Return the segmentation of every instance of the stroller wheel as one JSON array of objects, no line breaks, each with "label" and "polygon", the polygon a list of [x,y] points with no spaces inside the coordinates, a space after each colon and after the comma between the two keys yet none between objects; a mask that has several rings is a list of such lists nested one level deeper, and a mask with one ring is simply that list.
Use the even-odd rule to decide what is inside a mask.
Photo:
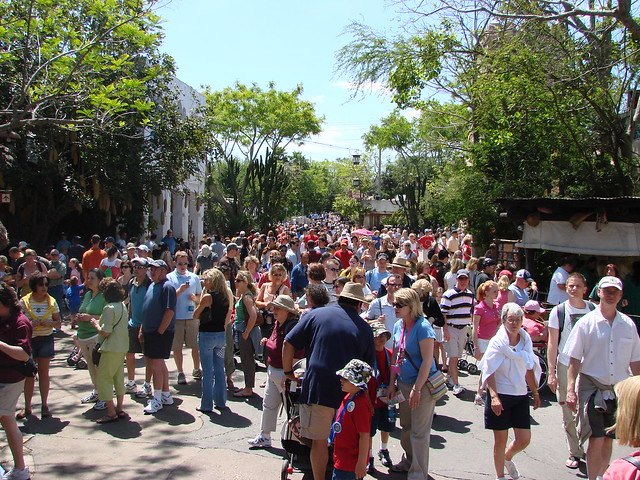
[{"label": "stroller wheel", "polygon": [[281,480],[288,480],[289,470],[290,463],[288,459],[284,459],[282,463],[281,470]]},{"label": "stroller wheel", "polygon": [[76,366],[77,369],[87,369],[87,364],[83,357],[77,361]]},{"label": "stroller wheel", "polygon": [[474,375],[478,373],[478,367],[474,364],[469,364],[467,368],[468,373]]},{"label": "stroller wheel", "polygon": [[459,359],[458,362],[458,368],[463,369],[463,370],[467,368],[468,364],[468,362],[464,359]]}]

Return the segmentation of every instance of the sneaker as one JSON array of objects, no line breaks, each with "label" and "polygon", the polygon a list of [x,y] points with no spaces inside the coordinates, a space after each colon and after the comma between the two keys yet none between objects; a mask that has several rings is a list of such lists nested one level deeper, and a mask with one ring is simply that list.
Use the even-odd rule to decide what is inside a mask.
[{"label": "sneaker", "polygon": [[476,394],[474,399],[474,403],[475,405],[484,406],[485,404],[485,402],[482,396]]},{"label": "sneaker", "polygon": [[135,380],[127,380],[125,383],[125,389],[126,393],[135,393],[137,388],[136,385]]},{"label": "sneaker", "polygon": [[97,392],[92,392],[92,393],[85,397],[81,399],[81,402],[82,404],[93,403],[97,402],[99,399]]},{"label": "sneaker", "polygon": [[99,411],[108,409],[105,401],[99,401],[94,404],[93,409]]},{"label": "sneaker", "polygon": [[266,436],[262,433],[259,433],[254,439],[248,440],[248,444],[253,448],[270,448],[271,446],[271,438]]},{"label": "sneaker", "polygon": [[181,385],[187,384],[187,381],[184,373],[179,371],[177,379],[177,383]]},{"label": "sneaker", "polygon": [[135,393],[135,397],[140,398],[147,398],[152,396],[153,394],[151,385],[148,383],[144,383],[139,390]]},{"label": "sneaker", "polygon": [[157,412],[160,410],[162,410],[163,406],[161,402],[158,402],[155,398],[151,398],[153,399],[148,400],[147,405],[144,409],[144,413],[147,414],[152,414]]},{"label": "sneaker", "polygon": [[194,369],[192,373],[192,377],[196,380],[202,380],[202,370],[200,369]]},{"label": "sneaker", "polygon": [[465,388],[461,386],[458,384],[457,384],[453,386],[453,390],[452,391],[455,396],[458,396],[465,392]]},{"label": "sneaker", "polygon": [[163,392],[161,399],[163,405],[173,405],[174,401],[174,400],[171,394],[170,393],[165,395]]},{"label": "sneaker", "polygon": [[505,460],[505,467],[509,475],[513,480],[518,480],[516,479],[520,478],[520,474],[516,466],[513,461]]},{"label": "sneaker", "polygon": [[377,454],[383,466],[387,467],[388,468],[392,466],[393,465],[388,449],[380,449]]},{"label": "sneaker", "polygon": [[454,388],[454,384],[450,376],[448,375],[447,374],[445,382],[446,386],[450,389],[452,389]]},{"label": "sneaker", "polygon": [[19,469],[13,468],[7,472],[2,476],[2,480],[30,480],[30,474],[29,469],[26,465],[24,469]]}]

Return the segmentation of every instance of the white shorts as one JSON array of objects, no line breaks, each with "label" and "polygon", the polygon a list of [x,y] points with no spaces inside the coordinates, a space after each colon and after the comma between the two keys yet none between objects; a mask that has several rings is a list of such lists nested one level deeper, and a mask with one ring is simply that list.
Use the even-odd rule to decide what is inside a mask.
[{"label": "white shorts", "polygon": [[448,358],[460,358],[464,350],[465,345],[467,340],[468,329],[466,326],[463,328],[455,328],[449,325],[448,324],[449,340],[444,343],[445,348]]},{"label": "white shorts", "polygon": [[442,327],[433,326],[434,331],[436,336],[435,341],[437,343],[442,343],[443,341],[443,331]]},{"label": "white shorts", "polygon": [[480,353],[484,354],[485,353],[487,348],[490,341],[491,340],[480,339],[479,337],[478,341],[478,345],[476,347],[480,352]]}]

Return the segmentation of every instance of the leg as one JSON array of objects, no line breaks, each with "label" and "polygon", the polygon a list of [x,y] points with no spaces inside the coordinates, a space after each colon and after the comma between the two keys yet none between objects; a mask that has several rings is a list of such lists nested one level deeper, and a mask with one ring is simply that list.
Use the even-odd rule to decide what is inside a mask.
[{"label": "leg", "polygon": [[245,387],[242,394],[247,395],[252,394],[255,383],[255,362],[254,355],[255,353],[252,340],[250,337],[246,339],[240,338],[240,352],[241,362],[244,374]]},{"label": "leg", "polygon": [[[398,405],[399,417],[400,425],[402,429],[401,432],[401,445],[404,452],[403,456],[407,463],[411,465],[413,458],[413,446],[411,440],[412,417],[410,407],[409,409],[408,401],[406,400]],[[412,385],[398,383],[398,387],[406,399],[408,399]]]},{"label": "leg", "polygon": [[277,425],[278,411],[282,403],[282,391],[280,386],[284,379],[284,375],[283,370],[268,366],[268,379],[264,394],[261,427],[263,433],[268,435],[275,430]]},{"label": "leg", "polygon": [[192,348],[192,353],[191,351],[192,356],[193,364],[195,370],[199,369],[200,361],[199,348],[195,347],[197,348]]},{"label": "leg", "polygon": [[311,450],[310,457],[314,480],[325,480],[325,477],[328,460],[328,443],[326,439],[322,439],[318,440],[313,440]]},{"label": "leg", "polygon": [[202,371],[202,392],[200,405],[200,409],[208,411],[213,409],[213,374],[214,350],[212,347],[212,333],[206,332],[201,332],[198,337],[198,345],[201,353],[200,358],[200,363]]},{"label": "leg", "polygon": [[29,413],[31,410],[32,399],[34,390],[35,382],[35,377],[26,377],[24,383],[25,413]]},{"label": "leg", "polygon": [[25,467],[23,445],[23,438],[16,421],[13,415],[4,415],[0,417],[0,423],[5,431],[6,433],[7,439],[14,461],[14,467],[17,469],[24,469]]},{"label": "leg", "polygon": [[[430,434],[435,404],[426,386],[423,386],[421,393],[421,399],[418,407],[410,411],[411,420],[410,435],[410,439],[412,455],[412,459],[408,474],[408,480],[428,480]],[[411,385],[402,386],[407,388],[407,395],[410,393]]]},{"label": "leg", "polygon": [[226,336],[224,332],[215,333],[215,339],[216,343],[213,349],[212,361],[213,371],[213,400],[216,407],[222,408],[226,406],[227,398],[227,394],[225,370],[224,364],[225,360],[225,354]]},{"label": "leg", "polygon": [[48,406],[48,397],[50,389],[50,358],[40,358],[36,360],[38,368],[38,384],[40,393],[42,409]]},{"label": "leg", "polygon": [[84,340],[78,339],[78,344],[85,360],[88,368],[91,380],[94,390],[97,390],[97,368],[92,359],[92,350],[94,346],[97,342],[97,339],[88,340]]},{"label": "leg", "polygon": [[149,359],[149,364],[152,376],[154,391],[157,392],[159,391],[162,392],[164,380],[164,371],[166,367],[164,359],[154,359]]},{"label": "leg", "polygon": [[151,383],[152,375],[152,369],[150,366],[150,361],[149,357],[145,356],[144,355],[145,369],[145,382],[147,383]]},{"label": "leg", "polygon": [[135,367],[136,360],[135,353],[128,353],[127,352],[126,357],[127,379],[131,381],[135,381],[135,371],[136,365]]},{"label": "leg", "polygon": [[177,348],[179,349],[174,349],[173,352],[175,362],[178,373],[183,373],[183,353],[182,348]]},{"label": "leg", "polygon": [[584,458],[584,451],[578,436],[575,418],[573,412],[567,407],[565,403],[567,391],[567,375],[568,367],[558,362],[556,370],[558,380],[557,391],[557,399],[562,409],[563,424],[570,456],[577,458]]},{"label": "leg", "polygon": [[602,476],[607,468],[611,457],[613,440],[605,436],[596,438],[592,437],[588,441],[586,454],[588,479],[591,480],[595,480],[597,476]]},{"label": "leg", "polygon": [[162,366],[161,373],[162,377],[161,382],[162,388],[162,392],[168,392],[170,391],[169,382],[169,377],[168,368],[164,359],[161,359],[161,368]]},{"label": "leg", "polygon": [[525,449],[529,445],[531,437],[531,431],[528,429],[514,428],[514,438],[505,453],[505,460],[511,460],[518,453]]},{"label": "leg", "polygon": [[228,380],[231,380],[232,375],[235,371],[234,354],[234,344],[232,324],[231,323],[226,327],[225,334],[226,341],[225,352],[225,373]]},{"label": "leg", "polygon": [[508,430],[494,430],[494,445],[493,450],[494,466],[496,473],[496,477],[500,478],[504,477],[504,472],[505,454],[506,446],[508,438]]}]

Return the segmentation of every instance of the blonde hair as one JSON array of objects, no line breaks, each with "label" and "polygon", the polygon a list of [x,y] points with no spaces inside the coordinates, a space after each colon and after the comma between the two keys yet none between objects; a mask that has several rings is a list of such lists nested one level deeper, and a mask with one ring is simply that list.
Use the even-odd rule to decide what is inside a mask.
[{"label": "blonde hair", "polygon": [[272,274],[276,271],[281,271],[283,274],[282,282],[284,282],[286,278],[287,274],[286,268],[285,268],[283,264],[277,263],[272,265],[271,266],[268,275],[270,281],[274,281],[273,280]]},{"label": "blonde hair", "polygon": [[508,276],[507,275],[504,275],[500,276],[497,282],[498,287],[501,292],[503,292],[507,291],[511,283]]},{"label": "blonde hair", "polygon": [[213,268],[207,270],[202,274],[202,278],[205,284],[209,283],[212,287],[210,290],[217,293],[224,293],[227,295],[229,302],[229,308],[232,308],[234,303],[234,297],[232,292],[227,286],[224,274],[218,269]]},{"label": "blonde hair", "polygon": [[479,259],[476,257],[471,257],[468,261],[466,266],[468,271],[470,271],[476,268]]},{"label": "blonde hair", "polygon": [[453,273],[457,273],[457,271],[463,268],[463,264],[462,260],[458,258],[454,258],[450,263],[450,272]]},{"label": "blonde hair", "polygon": [[260,262],[258,258],[250,255],[245,258],[242,267],[244,270],[248,270],[248,267],[249,263],[254,263],[258,269],[260,266]]},{"label": "blonde hair", "polygon": [[477,288],[476,294],[478,301],[482,301],[486,297],[488,290],[494,286],[494,285],[498,285],[493,281],[489,280],[484,282]]},{"label": "blonde hair", "polygon": [[614,388],[617,398],[618,403],[616,415],[616,422],[609,431],[615,430],[616,436],[621,445],[627,445],[633,447],[640,447],[640,376],[636,375],[628,378],[618,383]]},{"label": "blonde hair", "polygon": [[394,297],[394,301],[406,305],[410,305],[410,313],[411,317],[415,320],[423,316],[422,306],[420,301],[420,297],[417,291],[411,288],[401,288],[395,293]]},{"label": "blonde hair", "polygon": [[422,278],[417,280],[412,284],[411,288],[417,291],[421,301],[423,302],[426,301],[433,289],[430,281],[426,279]]},{"label": "blonde hair", "polygon": [[360,266],[359,266],[354,268],[350,270],[349,277],[352,281],[355,281],[354,278],[356,274],[360,274],[364,277],[366,282],[366,272],[364,268]]},{"label": "blonde hair", "polygon": [[249,271],[245,270],[239,270],[236,275],[242,277],[243,279],[247,284],[248,290],[254,295],[258,294],[257,293],[257,288],[255,284],[254,283],[252,275]]}]

